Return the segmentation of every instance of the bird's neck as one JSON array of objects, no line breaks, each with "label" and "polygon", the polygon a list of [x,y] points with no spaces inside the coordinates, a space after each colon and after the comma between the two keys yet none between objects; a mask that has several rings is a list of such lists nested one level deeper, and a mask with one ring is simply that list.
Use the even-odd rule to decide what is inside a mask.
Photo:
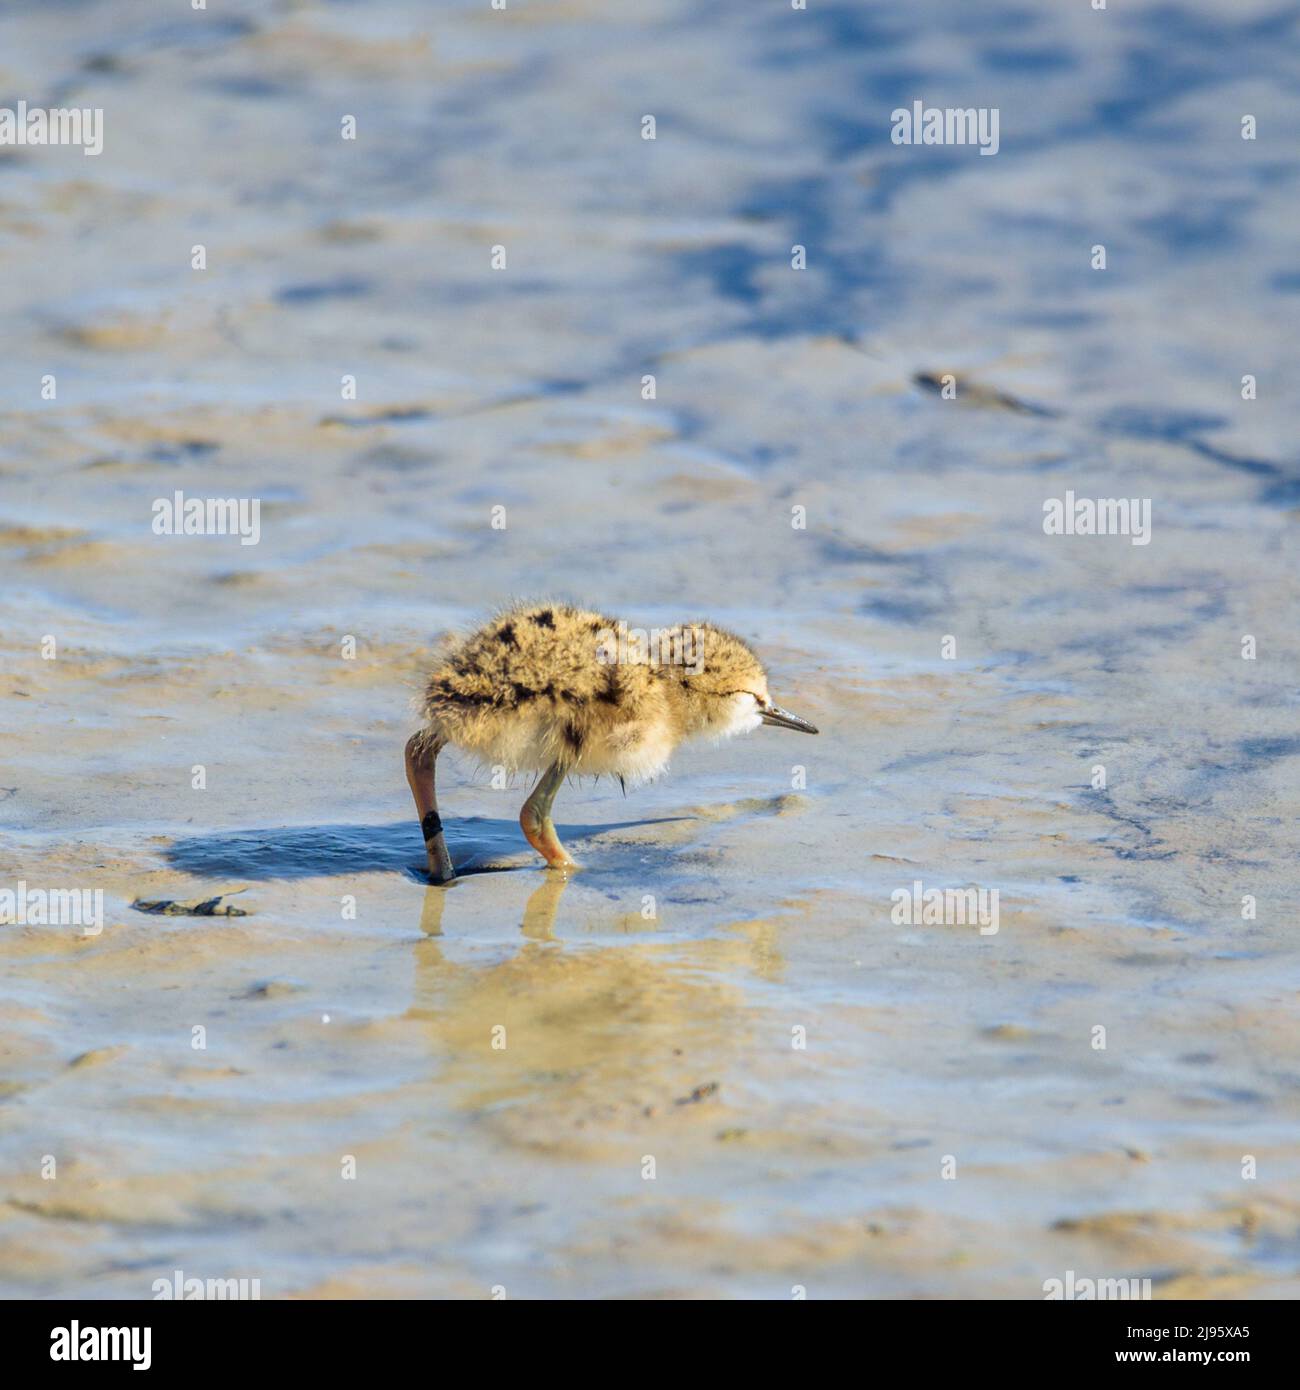
[{"label": "bird's neck", "polygon": [[704,704],[700,697],[692,695],[680,676],[674,672],[664,675],[664,690],[671,726],[678,740],[694,736],[705,731]]}]

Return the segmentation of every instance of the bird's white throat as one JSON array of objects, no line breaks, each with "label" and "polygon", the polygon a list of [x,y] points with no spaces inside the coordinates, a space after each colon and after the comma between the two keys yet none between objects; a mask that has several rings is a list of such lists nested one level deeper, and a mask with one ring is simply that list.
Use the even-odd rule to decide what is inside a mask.
[{"label": "bird's white throat", "polygon": [[712,737],[718,740],[730,738],[740,734],[749,732],[761,726],[761,719],[757,705],[753,697],[747,694],[737,694],[731,698],[727,721],[709,732]]}]

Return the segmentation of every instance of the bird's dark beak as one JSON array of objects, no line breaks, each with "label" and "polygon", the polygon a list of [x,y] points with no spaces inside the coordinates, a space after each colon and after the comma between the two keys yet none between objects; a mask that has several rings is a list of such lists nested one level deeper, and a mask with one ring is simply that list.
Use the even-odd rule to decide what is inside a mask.
[{"label": "bird's dark beak", "polygon": [[811,734],[818,734],[818,729],[806,720],[773,704],[760,710],[760,717],[763,724],[795,730]]}]

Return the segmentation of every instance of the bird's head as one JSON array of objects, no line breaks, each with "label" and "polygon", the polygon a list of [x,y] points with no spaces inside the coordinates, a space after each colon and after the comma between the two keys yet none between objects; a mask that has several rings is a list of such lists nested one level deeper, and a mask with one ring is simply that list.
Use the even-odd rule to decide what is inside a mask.
[{"label": "bird's head", "polygon": [[727,737],[756,728],[763,724],[814,734],[819,732],[811,723],[774,704],[769,693],[767,675],[756,653],[741,638],[710,623],[687,624],[677,629],[679,661],[678,686],[682,693],[681,712],[684,733],[689,736]]}]

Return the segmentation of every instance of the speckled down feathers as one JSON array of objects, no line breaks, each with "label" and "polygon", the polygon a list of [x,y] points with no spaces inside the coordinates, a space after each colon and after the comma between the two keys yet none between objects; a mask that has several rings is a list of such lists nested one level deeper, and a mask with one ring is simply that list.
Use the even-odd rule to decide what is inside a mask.
[{"label": "speckled down feathers", "polygon": [[664,630],[660,651],[681,659],[613,659],[628,649],[610,641],[620,630],[619,621],[601,613],[561,604],[527,603],[503,611],[468,637],[450,644],[428,680],[421,706],[428,738],[458,747],[486,764],[512,770],[539,770],[557,763],[576,775],[608,773],[636,781],[658,774],[681,739],[701,735],[724,736],[757,726],[756,703],[767,699],[767,682],[760,660],[743,640],[709,623],[691,623]]}]

